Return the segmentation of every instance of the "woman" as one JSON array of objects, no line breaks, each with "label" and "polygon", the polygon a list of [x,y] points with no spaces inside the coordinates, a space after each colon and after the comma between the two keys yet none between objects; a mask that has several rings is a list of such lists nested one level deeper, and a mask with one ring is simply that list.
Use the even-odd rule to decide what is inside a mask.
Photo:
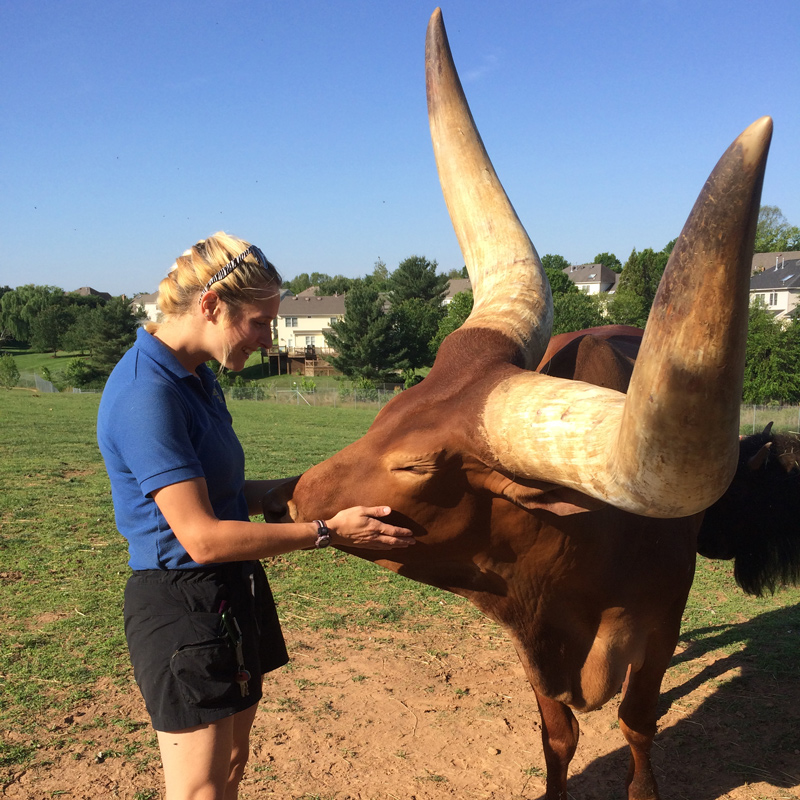
[{"label": "woman", "polygon": [[411,531],[381,522],[389,507],[348,508],[327,521],[277,524],[249,522],[249,516],[261,513],[260,500],[277,481],[244,480],[244,456],[218,383],[205,362],[214,359],[233,371],[241,370],[252,352],[272,344],[272,323],[279,308],[280,275],[256,246],[220,232],[183,253],[160,285],[158,302],[165,322],[146,326],[112,372],[103,394],[98,417],[98,440],[111,481],[117,527],[129,542],[131,574],[125,593],[125,630],[136,679],[157,732],[169,800],[235,799],[249,752],[249,735],[261,694],[261,675],[288,660],[270,590],[258,558],[337,543],[379,550],[412,545]]}]

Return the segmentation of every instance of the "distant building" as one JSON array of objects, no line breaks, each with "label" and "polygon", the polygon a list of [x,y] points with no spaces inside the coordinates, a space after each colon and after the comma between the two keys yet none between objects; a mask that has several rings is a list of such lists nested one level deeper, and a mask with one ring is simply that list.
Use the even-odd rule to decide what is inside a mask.
[{"label": "distant building", "polygon": [[592,264],[574,265],[564,268],[563,272],[567,275],[579,290],[587,294],[594,295],[604,293],[614,293],[620,275],[603,264]]},{"label": "distant building", "polygon": [[296,296],[290,294],[281,298],[276,324],[277,338],[279,347],[290,351],[314,348],[319,353],[324,353],[327,348],[325,333],[330,330],[330,322],[343,318],[345,313],[345,295],[317,296],[303,292]]},{"label": "distant building", "polygon": [[448,305],[453,299],[456,294],[466,291],[471,290],[471,283],[469,278],[459,278],[455,279],[450,279],[446,294],[443,300],[443,305]]},{"label": "distant building", "polygon": [[134,310],[142,309],[147,314],[146,319],[141,320],[140,324],[144,325],[150,322],[158,323],[162,321],[162,315],[157,304],[158,296],[158,292],[148,294],[141,294],[134,296],[131,300],[131,305]]},{"label": "distant building", "polygon": [[96,290],[91,287],[82,287],[76,290],[72,290],[69,294],[76,294],[84,297],[95,296],[103,299],[107,301],[112,299],[112,295],[106,292],[101,292]]},{"label": "distant building", "polygon": [[790,314],[796,309],[800,300],[800,259],[786,259],[783,266],[764,270],[752,276],[750,280],[750,302],[761,300],[769,311],[779,320],[788,319]]},{"label": "distant building", "polygon": [[788,251],[786,252],[758,253],[753,256],[752,263],[752,275],[768,269],[783,268],[790,268],[800,260],[800,251]]}]

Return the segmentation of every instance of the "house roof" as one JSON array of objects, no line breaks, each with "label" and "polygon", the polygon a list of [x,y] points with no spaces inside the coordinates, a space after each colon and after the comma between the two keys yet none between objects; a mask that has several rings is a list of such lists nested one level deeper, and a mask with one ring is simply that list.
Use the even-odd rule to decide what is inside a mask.
[{"label": "house roof", "polygon": [[789,262],[800,260],[800,251],[787,251],[785,252],[757,253],[753,256],[752,263],[752,273],[755,273],[777,267],[789,266]]},{"label": "house roof", "polygon": [[786,267],[776,269],[768,269],[752,276],[750,280],[750,291],[767,291],[795,289],[800,289],[800,260],[786,261]]},{"label": "house roof", "polygon": [[562,270],[574,283],[587,284],[609,284],[614,285],[618,279],[618,274],[603,264],[595,264],[572,265]]},{"label": "house roof", "polygon": [[458,293],[471,290],[471,283],[469,278],[458,278],[456,279],[450,279],[445,297],[446,300],[450,300]]},{"label": "house roof", "polygon": [[76,290],[74,290],[69,294],[75,294],[86,297],[87,296],[97,296],[110,301],[112,298],[111,294],[93,289],[92,287],[82,287]]},{"label": "house roof", "polygon": [[131,304],[138,305],[153,304],[157,303],[158,296],[158,292],[147,294],[139,294],[134,296],[131,300]]},{"label": "house roof", "polygon": [[278,317],[297,316],[322,316],[329,317],[345,314],[345,296],[341,294],[329,296],[287,296],[281,300],[278,313]]}]

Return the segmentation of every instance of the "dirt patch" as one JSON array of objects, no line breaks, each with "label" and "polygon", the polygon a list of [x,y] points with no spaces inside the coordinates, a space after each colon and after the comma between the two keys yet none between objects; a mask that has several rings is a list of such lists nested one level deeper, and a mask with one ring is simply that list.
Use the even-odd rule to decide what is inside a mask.
[{"label": "dirt patch", "polygon": [[[253,754],[240,793],[242,800],[273,797],[336,800],[479,798],[541,798],[544,791],[544,767],[536,702],[510,644],[487,624],[477,622],[459,628],[430,628],[421,632],[286,632],[293,663],[268,677],[253,734]],[[665,680],[654,762],[663,797],[695,800],[800,798],[800,682],[790,673],[778,675],[759,664],[757,654],[745,652],[728,657],[691,646],[677,656]],[[15,800],[49,798],[150,800],[163,797],[155,740],[135,685],[98,685],[94,700],[42,724],[48,726],[50,744],[37,752],[29,768],[16,774],[0,795]],[[623,797],[628,754],[616,722],[617,698],[599,711],[579,716],[582,737],[570,772],[569,797],[584,800]]]}]

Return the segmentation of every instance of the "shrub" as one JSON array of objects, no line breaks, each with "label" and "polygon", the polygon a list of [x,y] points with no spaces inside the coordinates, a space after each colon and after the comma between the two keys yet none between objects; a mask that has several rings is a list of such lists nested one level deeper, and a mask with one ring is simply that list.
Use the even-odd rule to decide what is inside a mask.
[{"label": "shrub", "polygon": [[20,377],[19,369],[13,356],[8,353],[0,357],[0,384],[9,390],[16,386]]}]

